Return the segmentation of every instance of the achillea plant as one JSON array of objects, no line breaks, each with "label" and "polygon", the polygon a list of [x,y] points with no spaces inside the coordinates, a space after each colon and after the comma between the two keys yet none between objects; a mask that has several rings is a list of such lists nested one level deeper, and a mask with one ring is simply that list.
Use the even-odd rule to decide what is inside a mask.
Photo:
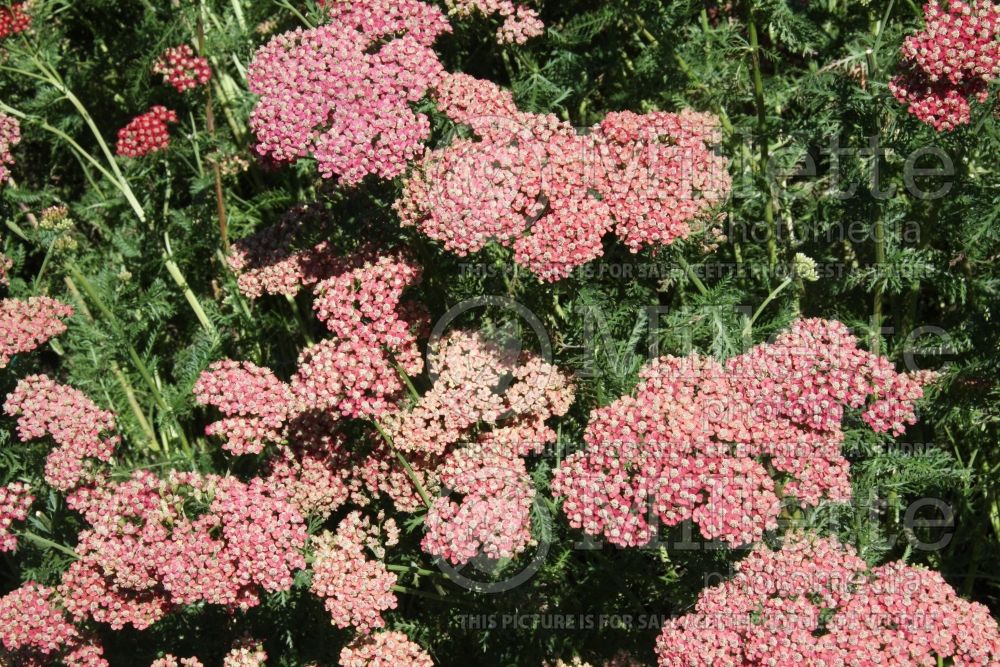
[{"label": "achillea plant", "polygon": [[117,153],[123,157],[137,158],[166,149],[170,141],[168,123],[176,123],[178,119],[176,112],[160,105],[156,105],[150,108],[147,112],[136,117],[118,132]]},{"label": "achillea plant", "polygon": [[7,366],[15,355],[27,353],[66,331],[66,326],[63,320],[72,316],[74,311],[72,307],[57,300],[44,296],[34,296],[26,300],[6,299],[0,301],[0,368]]},{"label": "achillea plant", "polygon": [[10,172],[9,167],[15,163],[11,150],[21,141],[20,123],[17,118],[0,112],[0,184],[2,184],[10,179]]},{"label": "achillea plant", "polygon": [[[815,506],[823,500],[846,501],[851,495],[849,464],[840,451],[845,436],[841,428],[845,408],[863,408],[862,418],[874,431],[900,433],[916,420],[914,409],[927,376],[899,374],[886,359],[860,349],[847,328],[838,322],[810,319],[797,322],[773,341],[721,363],[694,355],[686,358],[664,357],[651,362],[640,373],[641,381],[635,392],[593,412],[585,434],[586,449],[570,455],[554,475],[552,491],[566,497],[563,508],[571,525],[620,546],[632,547],[646,545],[657,533],[657,521],[668,527],[692,519],[707,539],[721,539],[733,546],[752,543],[777,526],[783,496],[794,498],[794,505]],[[786,477],[780,489],[775,483],[774,472]]]},{"label": "achillea plant", "polygon": [[941,664],[946,659],[957,665],[991,665],[1000,660],[1000,631],[984,606],[962,600],[938,573],[896,561],[870,569],[852,548],[834,539],[790,532],[777,552],[761,545],[736,564],[736,575],[722,584],[703,590],[693,613],[668,621],[657,642],[658,664],[662,667],[696,667],[722,664],[763,665],[840,664],[907,666]]},{"label": "achillea plant", "polygon": [[1000,6],[990,2],[966,3],[959,0],[950,0],[944,9],[936,0],[932,0],[924,6],[925,29],[903,41],[902,51],[904,72],[890,82],[890,89],[899,102],[907,105],[910,113],[939,131],[949,131],[971,122],[971,99],[982,103],[987,100],[989,83],[1000,76]]},{"label": "achillea plant", "polygon": [[168,49],[158,58],[153,67],[153,73],[163,75],[164,83],[173,87],[180,93],[205,85],[211,79],[211,69],[207,59],[201,56],[196,56],[189,45],[183,44]]}]

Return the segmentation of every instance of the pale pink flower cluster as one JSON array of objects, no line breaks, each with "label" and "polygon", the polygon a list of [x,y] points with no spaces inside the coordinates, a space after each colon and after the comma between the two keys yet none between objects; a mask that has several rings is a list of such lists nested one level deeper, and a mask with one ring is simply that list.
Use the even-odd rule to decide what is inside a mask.
[{"label": "pale pink flower cluster", "polygon": [[224,658],[222,667],[265,667],[268,656],[261,643],[250,639],[246,639],[238,642]]},{"label": "pale pink flower cluster", "polygon": [[303,206],[294,208],[283,216],[280,222],[234,243],[227,258],[229,266],[236,275],[240,292],[251,299],[258,299],[264,294],[296,295],[303,286],[310,286],[344,269],[344,260],[336,256],[326,241],[304,248],[297,247],[297,232],[300,226],[320,215],[312,208]]},{"label": "pale pink flower cluster", "polygon": [[162,75],[164,79],[164,83],[173,87],[181,93],[198,87],[207,83],[211,76],[211,69],[206,58],[195,55],[190,45],[183,44],[168,49],[155,61],[152,72]]},{"label": "pale pink flower cluster", "polygon": [[[312,540],[314,547],[311,591],[324,600],[332,623],[341,628],[353,627],[365,634],[386,624],[381,613],[398,605],[392,589],[397,580],[396,574],[388,571],[382,562],[369,556],[384,557],[381,529],[355,510],[347,515],[338,525],[336,533],[325,532]],[[393,546],[399,538],[394,524],[384,527],[386,546]]]},{"label": "pale pink flower cluster", "polygon": [[13,662],[3,664],[30,665],[52,664],[57,661],[69,667],[107,667],[108,663],[103,657],[103,649],[83,636],[67,618],[65,612],[58,606],[58,597],[52,588],[29,581],[0,598],[0,642],[5,650],[3,658],[8,658]]},{"label": "pale pink flower cluster", "polygon": [[77,548],[78,558],[65,573],[59,590],[67,609],[79,620],[90,618],[119,630],[127,624],[143,630],[176,605],[206,603],[245,609],[259,604],[261,593],[289,590],[295,571],[306,567],[302,553],[307,533],[302,515],[289,502],[273,496],[259,477],[245,483],[234,478],[172,472],[167,479],[160,479],[148,472],[138,471],[127,481],[98,489],[83,514],[91,527],[80,533]]},{"label": "pale pink flower cluster", "polygon": [[420,546],[426,553],[443,558],[454,564],[463,564],[481,555],[493,560],[515,557],[533,542],[531,531],[531,510],[535,495],[535,490],[523,460],[512,450],[496,443],[484,444],[477,443],[454,451],[436,472],[441,485],[461,499],[457,502],[447,495],[435,500],[425,519],[425,534]]},{"label": "pale pink flower cluster", "polygon": [[518,456],[538,452],[556,436],[543,422],[550,417],[564,415],[573,401],[573,385],[565,374],[531,354],[515,354],[477,334],[459,330],[447,334],[430,351],[430,371],[435,383],[411,409],[386,416],[385,425],[397,448],[403,451],[439,455],[467,438],[468,432],[476,425],[492,427],[481,436],[502,441]]},{"label": "pale pink flower cluster", "polygon": [[89,459],[109,463],[121,437],[116,432],[114,414],[100,408],[81,392],[71,387],[59,384],[46,376],[32,375],[21,380],[3,405],[6,414],[17,417],[17,436],[24,441],[50,437],[57,447],[46,458],[45,479],[51,486],[62,491],[68,491],[92,481],[96,474]]},{"label": "pale pink flower cluster", "polygon": [[426,91],[440,80],[443,69],[431,45],[440,34],[451,31],[444,14],[432,5],[414,0],[353,0],[331,3],[329,23],[309,30],[300,29],[278,35],[257,52],[247,74],[250,90],[260,97],[249,120],[258,140],[258,153],[285,163],[312,156],[324,178],[338,176],[344,184],[355,185],[369,174],[391,179],[405,171],[408,162],[421,155],[431,127],[427,116],[414,112],[410,105],[425,97]]},{"label": "pale pink flower cluster", "polygon": [[13,165],[15,161],[11,152],[13,147],[20,143],[21,137],[20,124],[17,118],[0,112],[0,184],[2,184],[10,178],[9,165]]},{"label": "pale pink flower cluster", "polygon": [[737,575],[722,584],[702,591],[693,613],[668,621],[658,639],[656,647],[659,667],[709,667],[717,665],[878,665],[887,667],[943,664],[988,666],[1000,662],[1000,633],[986,606],[960,599],[938,573],[896,562],[869,569],[850,546],[841,545],[836,539],[791,533],[777,552],[761,545],[737,565]]},{"label": "pale pink flower cluster", "polygon": [[0,488],[0,552],[7,552],[14,551],[17,546],[17,537],[9,531],[15,522],[22,522],[26,520],[29,509],[34,500],[34,496],[30,492],[30,488],[27,484],[20,482],[13,482]]},{"label": "pale pink flower cluster", "polygon": [[498,15],[505,20],[497,32],[497,41],[501,44],[524,44],[531,38],[544,34],[544,24],[539,17],[538,12],[528,7],[506,0],[447,0],[447,4],[451,13],[466,17],[476,11],[486,16]]},{"label": "pale pink flower cluster", "polygon": [[[447,493],[433,501],[425,519],[424,551],[459,565],[481,554],[494,559],[514,557],[531,544],[531,510],[535,492],[522,457],[539,451],[557,435],[545,425],[546,418],[565,415],[573,399],[573,387],[566,375],[531,354],[514,354],[475,334],[457,330],[447,335],[431,351],[430,370],[435,383],[411,409],[389,414],[382,420],[397,449],[407,452],[417,474],[433,471],[425,487],[439,487]],[[405,495],[401,500],[392,493],[399,511],[416,509]]]},{"label": "pale pink flower cluster", "polygon": [[689,235],[693,223],[707,218],[713,206],[727,195],[731,187],[727,160],[711,151],[720,138],[714,117],[689,111],[678,114],[658,113],[641,116],[626,112],[609,115],[604,122],[581,134],[556,116],[517,112],[511,94],[495,85],[464,74],[448,74],[435,92],[439,108],[455,122],[470,126],[476,137],[457,139],[447,147],[430,152],[407,181],[402,197],[394,205],[403,225],[415,227],[461,256],[480,250],[491,240],[513,248],[515,260],[544,280],[564,279],[576,267],[603,255],[603,235],[614,230],[635,253],[645,245],[662,246]]},{"label": "pale pink flower cluster", "polygon": [[204,665],[197,657],[179,658],[171,654],[167,654],[162,657],[155,660],[150,664],[150,667],[204,667]]},{"label": "pale pink flower cluster", "polygon": [[992,2],[967,3],[960,0],[950,0],[944,10],[936,0],[932,0],[924,6],[925,30],[907,38],[902,47],[904,72],[890,82],[890,90],[899,102],[907,105],[910,113],[939,131],[949,131],[971,122],[971,100],[986,102],[989,83],[1000,75],[1000,6]]},{"label": "pale pink flower cluster", "polygon": [[566,497],[563,507],[571,525],[621,546],[641,546],[654,536],[659,524],[670,526],[689,519],[697,524],[705,538],[723,540],[734,546],[753,542],[777,525],[781,501],[769,468],[788,478],[780,492],[803,506],[817,505],[821,500],[846,501],[851,495],[849,464],[840,451],[844,436],[841,426],[845,407],[863,408],[862,418],[874,431],[900,433],[915,420],[914,404],[922,395],[921,385],[929,376],[898,374],[888,360],[857,348],[857,340],[842,323],[816,319],[800,320],[773,341],[728,360],[725,365],[696,355],[684,358],[662,357],[643,368],[635,393],[593,411],[584,438],[588,447],[569,456],[553,475],[552,492]]},{"label": "pale pink flower cluster", "polygon": [[433,662],[429,655],[418,645],[401,632],[390,631],[357,636],[353,641],[342,649],[339,660],[340,667],[392,667],[405,665],[409,667],[433,667]]},{"label": "pale pink flower cluster", "polygon": [[340,451],[326,452],[315,452],[302,447],[283,448],[279,456],[270,463],[266,483],[267,487],[273,495],[286,499],[305,517],[327,518],[352,497],[355,485],[348,462]]},{"label": "pale pink flower cluster", "polygon": [[10,298],[0,301],[0,368],[5,367],[14,355],[29,352],[39,347],[52,338],[65,332],[66,326],[62,320],[72,316],[74,312],[72,307],[46,296],[34,296],[24,300]]}]

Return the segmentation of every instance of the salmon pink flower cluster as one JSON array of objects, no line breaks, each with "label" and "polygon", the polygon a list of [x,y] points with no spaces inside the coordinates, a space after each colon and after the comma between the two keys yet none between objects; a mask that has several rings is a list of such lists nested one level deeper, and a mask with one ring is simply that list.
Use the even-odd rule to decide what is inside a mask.
[{"label": "salmon pink flower cluster", "polygon": [[922,384],[931,378],[925,374],[898,374],[888,360],[857,348],[857,340],[842,323],[816,319],[800,320],[773,341],[722,363],[695,355],[685,358],[663,357],[645,366],[634,394],[593,411],[585,435],[586,448],[569,456],[554,474],[552,492],[565,497],[563,509],[571,525],[620,546],[633,547],[648,544],[659,528],[692,519],[706,539],[720,539],[733,546],[754,542],[776,527],[781,505],[778,488],[766,464],[783,477],[782,495],[803,506],[813,506],[824,500],[847,501],[851,494],[849,464],[840,451],[844,436],[841,425],[846,407],[862,409],[862,418],[874,431],[900,433],[916,420],[914,405],[922,396]]},{"label": "salmon pink flower cluster", "polygon": [[0,41],[17,34],[27,31],[31,26],[31,18],[25,9],[26,2],[15,2],[7,6],[0,7]]},{"label": "salmon pink flower cluster", "polygon": [[12,149],[20,143],[21,137],[20,123],[17,118],[0,112],[0,184],[2,184],[10,179],[10,173],[9,166],[15,163],[12,153]]},{"label": "salmon pink flower cluster", "polygon": [[[347,515],[338,525],[336,533],[325,532],[313,539],[314,551],[313,573],[311,589],[314,594],[323,599],[333,625],[343,628],[353,627],[363,634],[386,625],[381,612],[397,607],[397,599],[392,589],[397,580],[396,574],[388,571],[380,559],[384,557],[384,546],[394,546],[398,540],[398,532],[393,522],[381,529],[356,511]],[[382,531],[386,532],[384,542],[381,535]]]},{"label": "salmon pink flower cluster", "polygon": [[924,6],[925,30],[907,38],[902,47],[904,71],[890,82],[890,90],[900,103],[907,105],[909,112],[938,131],[950,131],[971,122],[971,99],[982,103],[987,100],[989,83],[1000,76],[1000,5],[990,2],[967,3],[960,0],[950,0],[944,9],[936,0],[932,0]]},{"label": "salmon pink flower cluster", "polygon": [[0,599],[0,640],[7,651],[18,653],[26,658],[35,657],[39,659],[59,652],[79,638],[79,634],[74,625],[67,620],[65,612],[56,605],[54,592],[51,588],[29,581]]},{"label": "salmon pink flower cluster", "polygon": [[24,300],[10,298],[0,301],[0,368],[6,367],[15,355],[30,352],[67,330],[63,320],[73,316],[74,311],[72,307],[48,296],[34,296]]},{"label": "salmon pink flower cluster", "polygon": [[0,488],[0,552],[10,552],[15,550],[17,546],[17,536],[10,531],[15,522],[22,522],[26,520],[29,509],[34,500],[34,496],[30,492],[30,488],[27,484],[20,482],[13,482]]},{"label": "salmon pink flower cluster", "polygon": [[524,44],[530,39],[544,34],[544,24],[535,10],[508,0],[447,0],[447,4],[451,13],[461,16],[467,16],[477,11],[486,16],[497,15],[505,20],[497,32],[497,41],[501,44]]},{"label": "salmon pink flower cluster", "polygon": [[53,487],[62,491],[70,491],[94,481],[101,474],[92,466],[93,460],[105,463],[111,462],[113,453],[120,441],[113,413],[100,408],[83,393],[71,387],[59,384],[47,376],[33,375],[21,380],[3,405],[6,414],[17,417],[17,435],[23,442],[49,436],[56,446],[46,459],[45,479]]},{"label": "salmon pink flower cluster", "polygon": [[405,171],[408,162],[422,154],[423,144],[431,132],[428,117],[411,109],[441,77],[443,69],[431,46],[438,36],[451,28],[441,10],[417,0],[353,0],[329,5],[329,23],[309,30],[298,29],[277,36],[257,52],[247,74],[250,89],[260,97],[249,120],[258,140],[256,149],[261,155],[285,163],[312,156],[324,178],[339,177],[347,186],[356,184],[369,175],[392,179]]},{"label": "salmon pink flower cluster", "polygon": [[727,160],[711,150],[720,139],[715,118],[689,111],[678,114],[658,113],[641,116],[626,112],[609,115],[603,122],[583,134],[554,116],[518,112],[511,94],[492,83],[461,74],[447,75],[435,94],[439,108],[455,122],[470,126],[476,137],[458,139],[446,147],[428,153],[408,180],[395,208],[404,226],[413,226],[460,256],[479,251],[490,241],[513,248],[515,260],[548,282],[568,277],[574,268],[603,255],[603,237],[613,229],[635,253],[645,245],[662,246],[689,235],[693,223],[707,218],[713,206],[726,197],[731,187]]},{"label": "salmon pink flower cluster", "polygon": [[156,105],[150,108],[147,112],[136,117],[118,132],[118,139],[116,148],[117,154],[124,157],[137,158],[166,149],[169,144],[169,132],[168,123],[175,123],[179,121],[176,112],[160,105]]},{"label": "salmon pink flower cluster", "polygon": [[375,667],[397,665],[405,665],[409,667],[433,667],[433,662],[429,655],[418,645],[401,632],[391,631],[359,636],[341,650],[339,661],[340,667]]},{"label": "salmon pink flower cluster", "polygon": [[97,488],[83,512],[89,527],[80,533],[76,550],[79,557],[65,573],[59,591],[66,607],[79,623],[91,619],[119,630],[129,624],[141,631],[177,606],[204,603],[244,609],[258,605],[262,593],[289,590],[294,571],[304,568],[305,525],[302,516],[289,503],[271,494],[259,477],[246,483],[234,478],[172,472],[163,480],[147,472],[137,471],[126,481]]},{"label": "salmon pink flower cluster", "polygon": [[708,667],[716,665],[875,665],[898,666],[948,664],[990,666],[1000,660],[1000,633],[986,606],[961,599],[938,573],[896,561],[870,569],[851,547],[834,539],[790,532],[777,552],[761,545],[736,565],[735,577],[702,592],[693,613],[666,622],[656,644],[659,667]]},{"label": "salmon pink flower cluster", "polygon": [[207,59],[201,56],[196,56],[193,50],[189,45],[183,44],[166,50],[154,63],[153,72],[162,75],[164,79],[164,83],[173,87],[179,92],[184,92],[206,84],[211,79],[211,69]]}]

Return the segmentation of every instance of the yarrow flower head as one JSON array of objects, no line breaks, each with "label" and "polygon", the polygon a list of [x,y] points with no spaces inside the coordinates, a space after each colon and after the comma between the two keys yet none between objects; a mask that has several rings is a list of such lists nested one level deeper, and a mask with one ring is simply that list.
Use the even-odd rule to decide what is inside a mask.
[{"label": "yarrow flower head", "polygon": [[[15,162],[11,151],[16,145],[20,143],[21,137],[20,123],[17,118],[0,112],[0,185],[10,179],[9,165],[13,165]],[[0,13],[4,9],[0,8]]]},{"label": "yarrow flower head", "polygon": [[451,14],[462,16],[467,16],[477,11],[486,16],[498,15],[505,20],[497,32],[497,42],[501,44],[524,44],[530,39],[544,34],[544,24],[539,17],[538,12],[528,7],[506,0],[446,0]]},{"label": "yarrow flower head", "polygon": [[184,44],[166,50],[154,63],[153,72],[162,75],[165,83],[173,87],[179,92],[184,92],[206,84],[212,75],[208,60],[201,56],[196,56],[189,45]]},{"label": "yarrow flower head", "polygon": [[3,405],[6,414],[17,417],[17,430],[19,439],[26,441],[49,436],[57,446],[47,457],[45,472],[46,481],[57,490],[68,491],[92,481],[95,477],[92,460],[109,463],[120,438],[116,431],[114,414],[100,408],[81,392],[71,387],[61,385],[43,375],[32,375],[21,380]]},{"label": "yarrow flower head", "polygon": [[58,607],[56,594],[52,588],[29,581],[0,598],[0,642],[6,650],[28,657],[35,656],[53,656],[78,640],[79,634],[74,625],[68,620],[64,611]]},{"label": "yarrow flower head", "polygon": [[899,102],[906,105],[912,114],[939,131],[949,131],[971,122],[971,100],[986,102],[989,82],[1000,77],[1000,5],[990,2],[967,3],[960,0],[950,0],[944,10],[936,0],[932,0],[924,6],[925,29],[907,38],[902,45],[903,71],[890,82],[890,90]]},{"label": "yarrow flower head", "polygon": [[29,509],[34,500],[34,496],[30,492],[30,487],[26,484],[19,482],[15,482],[0,488],[0,552],[6,552],[15,551],[17,544],[16,536],[9,531],[15,522],[22,522],[27,519]]},{"label": "yarrow flower head", "polygon": [[330,22],[310,30],[299,29],[279,35],[257,52],[247,74],[250,89],[260,97],[249,119],[258,140],[257,152],[284,163],[312,156],[324,178],[338,177],[347,185],[358,184],[367,174],[389,179],[401,174],[409,162],[423,153],[423,142],[429,137],[430,123],[425,115],[413,112],[410,105],[424,97],[427,89],[437,84],[444,70],[430,46],[438,36],[451,28],[441,10],[417,0],[352,0],[330,4]]},{"label": "yarrow flower head", "polygon": [[165,480],[140,470],[127,481],[98,488],[83,514],[91,527],[81,532],[76,550],[80,558],[65,572],[60,590],[67,608],[78,620],[92,619],[118,629],[130,625],[142,630],[161,618],[170,607],[201,602],[245,609],[258,604],[262,593],[290,589],[294,572],[306,566],[301,552],[307,539],[303,517],[290,503],[271,494],[260,477],[245,483],[234,478],[172,472]]},{"label": "yarrow flower head", "polygon": [[31,18],[25,9],[26,2],[15,2],[7,6],[0,7],[0,41],[19,33],[27,31],[31,25]]},{"label": "yarrow flower head", "polygon": [[433,667],[433,662],[429,655],[417,644],[401,632],[390,631],[357,636],[353,641],[342,649],[339,660],[340,667],[375,667],[395,665],[405,665],[409,667]]},{"label": "yarrow flower head", "polygon": [[24,300],[8,298],[0,302],[0,368],[5,367],[14,355],[30,352],[67,330],[63,320],[72,316],[74,312],[72,307],[57,300],[44,296],[34,296]]},{"label": "yarrow flower head", "polygon": [[759,346],[722,364],[696,355],[685,358],[663,357],[647,365],[640,373],[640,383],[635,392],[593,412],[584,437],[587,448],[568,457],[555,473],[551,489],[566,497],[563,508],[572,526],[621,546],[645,545],[656,533],[650,514],[666,527],[692,519],[707,539],[721,539],[735,546],[759,540],[766,530],[776,529],[780,505],[777,487],[763,461],[788,478],[780,491],[803,505],[814,506],[824,499],[842,502],[850,498],[849,464],[840,451],[844,436],[841,426],[845,407],[863,408],[862,418],[874,431],[900,433],[915,420],[914,404],[922,395],[923,375],[898,374],[888,360],[862,350],[844,325],[824,320],[801,320],[769,344]]},{"label": "yarrow flower head", "polygon": [[[397,599],[391,588],[396,584],[397,576],[387,570],[382,562],[371,557],[384,555],[379,527],[358,512],[352,512],[342,519],[335,533],[326,532],[313,539],[315,555],[311,588],[313,593],[324,600],[333,624],[341,628],[354,627],[364,634],[386,625],[381,612],[397,607]],[[385,531],[389,537],[385,545],[392,546],[397,538],[394,525]]]},{"label": "yarrow flower head", "polygon": [[117,154],[126,157],[137,158],[166,149],[169,144],[169,132],[168,123],[176,123],[178,119],[176,112],[159,105],[152,107],[145,113],[135,118],[118,132],[118,139],[116,148]]},{"label": "yarrow flower head", "polygon": [[993,665],[1000,659],[1000,632],[985,606],[960,599],[938,573],[896,562],[869,569],[852,548],[833,539],[792,532],[777,552],[760,545],[738,564],[735,577],[702,592],[693,613],[666,622],[656,645],[659,667],[708,667],[721,664],[736,664],[748,666],[817,664],[906,666],[939,664],[950,659],[954,665]]},{"label": "yarrow flower head", "polygon": [[464,74],[448,74],[434,92],[441,110],[457,123],[470,126],[475,135],[429,153],[408,180],[402,196],[394,205],[404,226],[413,226],[461,256],[481,250],[490,240],[514,249],[515,260],[544,280],[564,279],[573,269],[603,254],[602,237],[613,229],[634,253],[646,246],[666,245],[689,234],[693,222],[704,219],[730,189],[727,161],[710,150],[719,138],[714,118],[692,112],[639,115],[626,112],[608,115],[605,121],[583,134],[554,116],[518,112],[510,93],[493,84]]}]

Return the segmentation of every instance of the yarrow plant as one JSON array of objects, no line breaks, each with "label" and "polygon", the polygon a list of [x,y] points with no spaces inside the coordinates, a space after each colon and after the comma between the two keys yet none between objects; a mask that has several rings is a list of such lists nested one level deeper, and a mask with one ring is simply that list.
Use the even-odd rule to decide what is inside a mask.
[{"label": "yarrow plant", "polygon": [[910,113],[939,131],[950,131],[971,122],[971,101],[986,102],[988,95],[988,84],[1000,76],[1000,5],[990,2],[977,2],[970,5],[960,0],[950,0],[944,9],[936,0],[932,0],[924,6],[925,30],[907,38],[902,45],[903,72],[890,82],[890,90],[900,103],[907,105]]},{"label": "yarrow plant", "polygon": [[196,56],[193,50],[189,45],[183,44],[166,50],[154,63],[153,72],[163,76],[164,83],[173,87],[180,93],[205,85],[211,79],[211,70],[208,60],[201,56]]},{"label": "yarrow plant", "polygon": [[444,70],[431,46],[438,36],[451,30],[443,13],[434,6],[414,0],[368,0],[364,2],[338,2],[328,5],[328,23],[309,30],[299,29],[279,35],[257,52],[248,71],[249,89],[260,97],[249,122],[257,137],[257,152],[280,162],[292,162],[308,156],[315,158],[321,175],[327,178],[337,176],[347,185],[358,184],[367,174],[390,179],[403,173],[409,161],[420,155],[431,128],[426,115],[414,112],[410,105],[424,98],[429,87],[436,85]]},{"label": "yarrow plant", "polygon": [[72,316],[74,312],[72,307],[57,300],[44,296],[36,296],[23,300],[9,298],[0,301],[0,368],[6,367],[16,355],[26,353],[36,349],[51,339],[65,332],[66,326],[63,320]]},{"label": "yarrow plant", "polygon": [[15,163],[11,150],[21,141],[20,123],[17,118],[0,112],[0,184],[10,180],[10,172],[9,167]]},{"label": "yarrow plant", "polygon": [[413,226],[461,257],[480,250],[491,240],[513,248],[515,260],[547,282],[566,278],[574,268],[603,255],[603,236],[613,230],[634,253],[646,246],[663,246],[688,235],[695,223],[707,223],[712,208],[726,197],[731,187],[726,161],[711,149],[720,140],[716,119],[696,112],[637,114],[626,112],[611,114],[601,123],[583,134],[554,116],[518,112],[511,94],[492,83],[461,74],[447,75],[435,94],[440,109],[455,122],[470,127],[476,138],[462,139],[429,153],[410,177],[395,207],[403,226]]},{"label": "yarrow plant", "polygon": [[762,545],[736,564],[736,576],[701,593],[694,612],[666,622],[656,646],[659,667],[707,667],[720,664],[759,665],[827,664],[908,666],[942,664],[945,659],[956,665],[993,665],[1000,659],[1000,631],[984,606],[961,599],[938,573],[896,561],[870,569],[852,548],[834,539],[790,532],[776,552]]},{"label": "yarrow plant", "polygon": [[170,141],[168,123],[176,123],[178,119],[176,112],[160,105],[152,106],[146,113],[135,118],[118,132],[117,153],[124,157],[137,158],[166,149]]},{"label": "yarrow plant", "polygon": [[873,431],[899,433],[916,420],[914,407],[929,376],[897,373],[889,361],[858,348],[856,338],[839,322],[811,319],[799,321],[773,341],[721,363],[695,355],[686,358],[664,357],[653,361],[640,371],[640,383],[633,394],[593,411],[584,437],[587,448],[570,456],[555,473],[551,489],[566,498],[562,507],[571,525],[622,547],[643,546],[655,536],[659,524],[671,526],[688,519],[697,524],[703,536],[737,546],[759,540],[767,530],[775,530],[782,503],[779,493],[802,506],[815,506],[823,500],[846,501],[851,495],[849,464],[840,451],[845,437],[841,426],[845,408],[863,408],[862,418]]},{"label": "yarrow plant", "polygon": [[503,23],[497,31],[497,41],[501,44],[524,44],[530,39],[544,34],[544,24],[535,10],[529,7],[506,0],[446,0],[451,14],[462,16],[467,16],[477,11],[486,16],[497,15],[503,19]]}]

